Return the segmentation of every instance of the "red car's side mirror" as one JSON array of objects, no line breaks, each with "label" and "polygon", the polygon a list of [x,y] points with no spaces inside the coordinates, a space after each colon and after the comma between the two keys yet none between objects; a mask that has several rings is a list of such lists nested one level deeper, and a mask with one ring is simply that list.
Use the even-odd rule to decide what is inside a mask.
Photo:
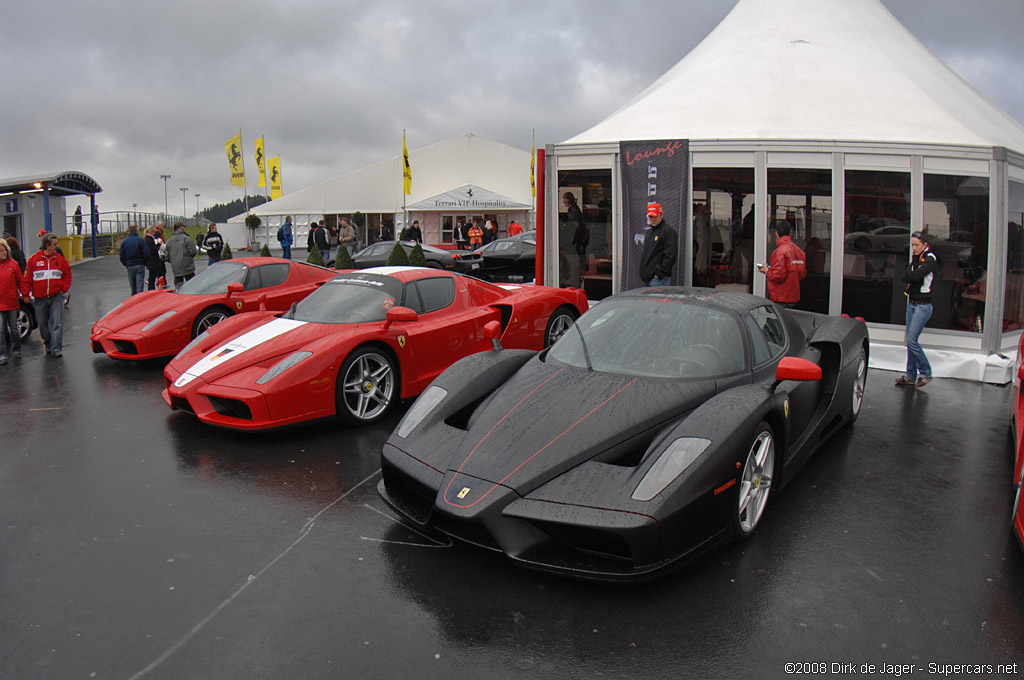
[{"label": "red car's side mirror", "polygon": [[239,282],[232,282],[227,285],[227,292],[229,297],[242,293],[245,289],[243,284]]},{"label": "red car's side mirror", "polygon": [[385,329],[389,328],[392,323],[401,322],[409,323],[418,321],[418,314],[410,308],[401,306],[395,306],[388,309],[386,316]]},{"label": "red car's side mirror", "polygon": [[784,357],[778,364],[776,372],[776,381],[816,381],[821,379],[822,373],[820,366],[808,360],[795,357]]},{"label": "red car's side mirror", "polygon": [[489,321],[484,326],[484,336],[492,341],[492,349],[496,351],[502,349],[499,339],[502,331],[500,323],[497,321]]}]

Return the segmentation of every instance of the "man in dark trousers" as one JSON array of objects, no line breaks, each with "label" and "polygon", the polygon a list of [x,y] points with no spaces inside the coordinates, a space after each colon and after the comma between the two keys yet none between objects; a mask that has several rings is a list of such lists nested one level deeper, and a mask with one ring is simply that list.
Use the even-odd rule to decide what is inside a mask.
[{"label": "man in dark trousers", "polygon": [[134,295],[143,292],[145,288],[146,265],[149,258],[149,252],[145,240],[138,233],[138,228],[136,224],[130,224],[128,236],[120,243],[119,254],[119,259],[126,268],[130,285],[130,294]]},{"label": "man in dark trousers", "polygon": [[806,259],[804,251],[791,240],[791,224],[784,220],[775,220],[775,228],[778,239],[776,247],[772,254],[769,267],[759,263],[757,270],[766,275],[768,298],[786,308],[793,308],[800,301],[800,282],[806,277]]},{"label": "man in dark trousers", "polygon": [[650,203],[647,208],[647,216],[651,229],[646,232],[639,268],[639,276],[644,285],[648,287],[672,285],[672,275],[674,266],[678,256],[678,237],[675,231],[664,222],[662,206],[658,203]]}]

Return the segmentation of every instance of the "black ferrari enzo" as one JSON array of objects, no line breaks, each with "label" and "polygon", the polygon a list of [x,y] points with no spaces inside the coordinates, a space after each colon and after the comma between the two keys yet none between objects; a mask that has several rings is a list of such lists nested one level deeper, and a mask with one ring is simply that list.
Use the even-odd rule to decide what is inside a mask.
[{"label": "black ferrari enzo", "polygon": [[552,347],[540,353],[497,349],[467,357],[446,370],[416,401],[383,447],[380,494],[396,510],[415,523],[505,554],[526,567],[598,580],[642,580],[689,561],[727,541],[747,539],[757,528],[772,488],[781,488],[820,445],[859,414],[867,377],[868,335],[863,321],[788,310],[754,295],[697,288],[659,288],[628,291],[604,300],[581,317]]}]

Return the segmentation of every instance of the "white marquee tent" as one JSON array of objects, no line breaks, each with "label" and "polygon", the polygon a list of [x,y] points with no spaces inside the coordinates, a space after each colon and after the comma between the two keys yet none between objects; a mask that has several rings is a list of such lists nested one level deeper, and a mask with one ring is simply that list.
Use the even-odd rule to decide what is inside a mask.
[{"label": "white marquee tent", "polygon": [[[876,294],[879,310],[870,321],[874,365],[898,369],[903,360],[901,252],[874,247],[853,253],[849,243],[855,230],[890,225],[908,243],[910,231],[925,229],[944,246],[949,281],[922,342],[937,359],[936,373],[1002,382],[1008,379],[1010,355],[1024,325],[1023,239],[1019,237],[1024,216],[1024,127],[960,78],[909,33],[878,0],[742,0],[708,37],[648,88],[603,121],[548,150],[548,225],[560,224],[560,191],[591,181],[614,206],[607,213],[608,251],[594,254],[597,270],[580,260],[583,284],[600,273],[600,263],[609,261],[613,291],[621,289],[630,245],[622,230],[643,215],[624,214],[622,143],[638,140],[687,140],[689,197],[680,222],[681,244],[717,244],[722,251],[702,269],[696,258],[684,257],[678,278],[703,285],[742,286],[763,296],[765,279],[751,274],[751,265],[770,256],[772,219],[790,218],[805,241],[823,244],[820,311],[836,314],[850,311],[858,297]],[[732,259],[732,279],[722,276],[741,216],[749,211],[757,230],[749,259]],[[553,228],[546,232],[546,249],[564,255],[546,260],[546,280],[566,281],[567,231]],[[704,235],[694,229],[694,211],[711,215],[710,225],[725,236]],[[984,271],[980,278],[964,279],[968,270]],[[737,262],[747,269],[736,277]],[[580,204],[597,204],[584,196]]]}]

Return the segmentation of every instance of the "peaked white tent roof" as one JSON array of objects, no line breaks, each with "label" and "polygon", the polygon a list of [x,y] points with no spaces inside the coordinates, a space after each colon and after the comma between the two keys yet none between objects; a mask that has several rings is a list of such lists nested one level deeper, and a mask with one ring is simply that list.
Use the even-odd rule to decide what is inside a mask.
[{"label": "peaked white tent roof", "polygon": [[565,142],[569,144],[617,141],[625,139],[758,140],[832,140],[1006,147],[1024,153],[1024,128],[947,67],[900,24],[878,0],[740,0],[729,15],[698,46],[646,90],[602,122]]},{"label": "peaked white tent roof", "polygon": [[[406,205],[413,209],[429,210],[454,209],[475,210],[483,207],[505,209],[532,209],[532,196],[530,186],[530,153],[471,134],[467,134],[409,152],[413,180],[412,194],[406,197]],[[403,207],[402,157],[398,155],[367,167],[303,189],[256,207],[251,212],[262,215],[372,213],[399,213]],[[465,206],[448,205],[459,200],[466,200]],[[243,215],[231,220],[245,219]]]}]

